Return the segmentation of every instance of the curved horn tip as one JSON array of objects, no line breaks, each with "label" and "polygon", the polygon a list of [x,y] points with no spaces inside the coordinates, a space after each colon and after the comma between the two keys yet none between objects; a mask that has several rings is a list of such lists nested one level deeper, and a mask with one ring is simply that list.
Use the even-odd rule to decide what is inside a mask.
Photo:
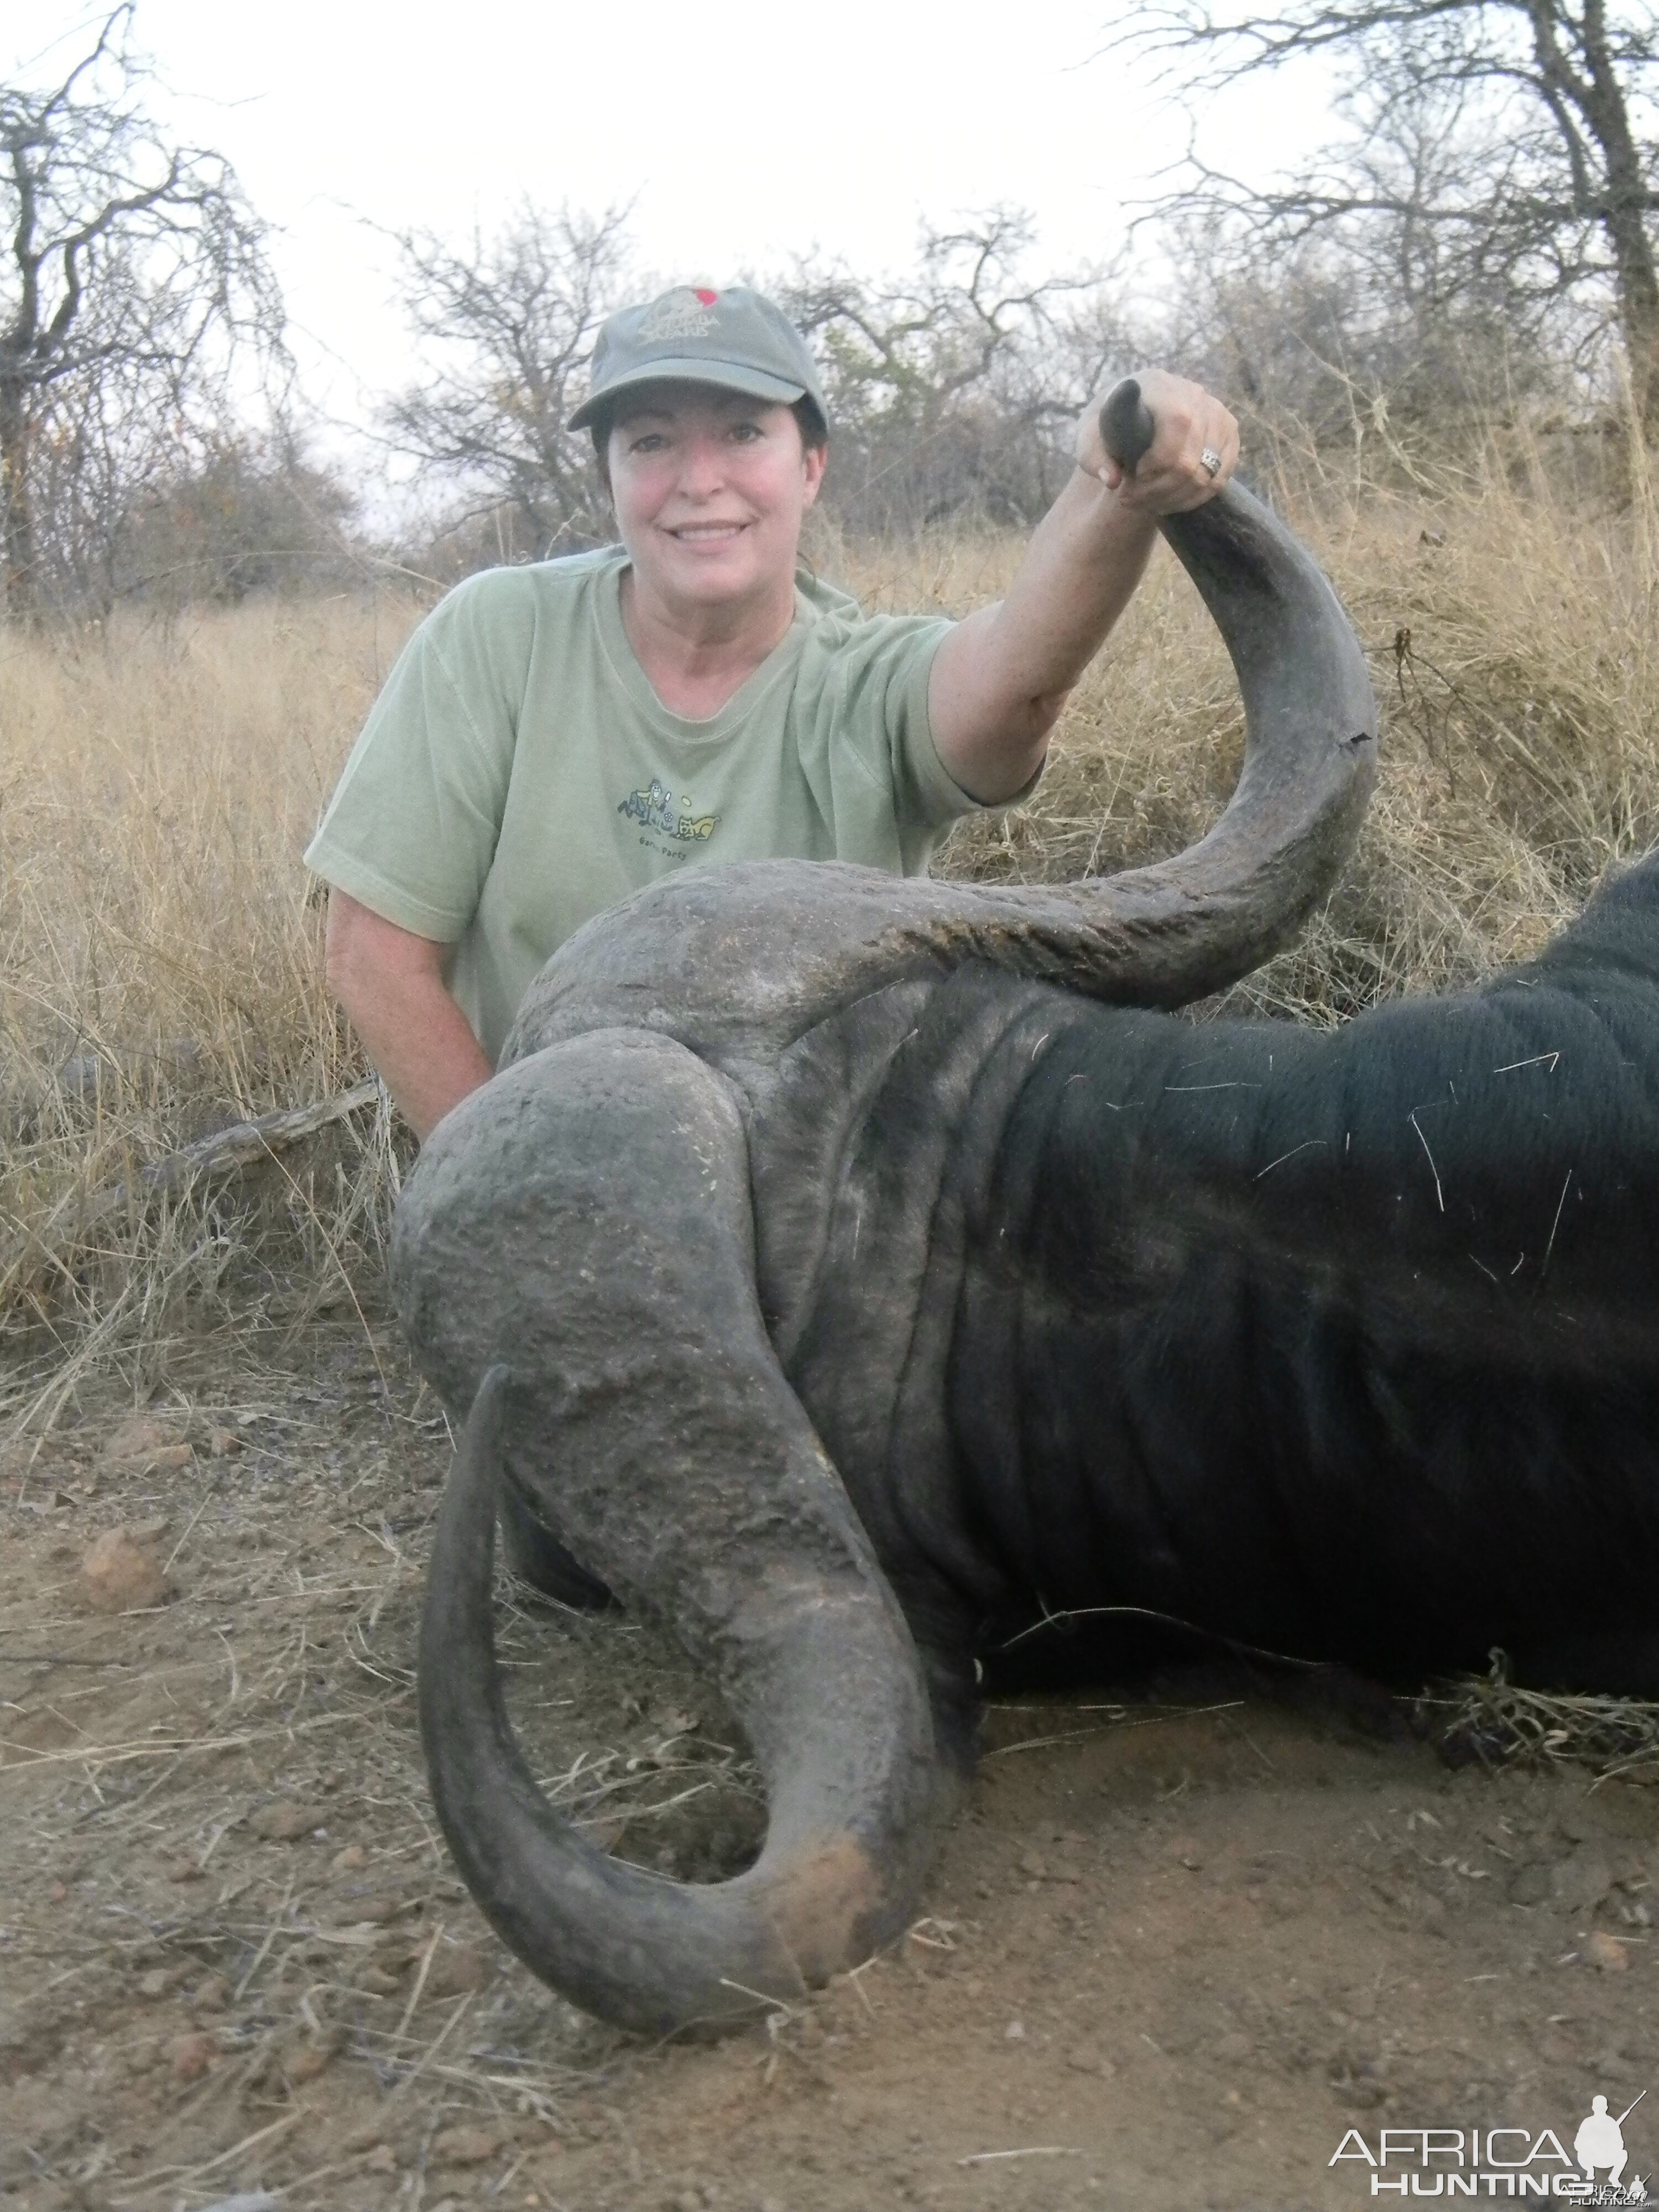
[{"label": "curved horn tip", "polygon": [[1101,408],[1098,421],[1102,440],[1110,458],[1131,474],[1152,444],[1156,433],[1154,419],[1143,400],[1139,380],[1130,376],[1115,386]]},{"label": "curved horn tip", "polygon": [[480,1382],[475,1399],[475,1407],[486,1404],[493,1407],[513,1382],[512,1370],[505,1362],[495,1361],[487,1369]]},{"label": "curved horn tip", "polygon": [[505,1363],[495,1362],[485,1372],[477,1388],[465,1425],[468,1442],[489,1443],[498,1435],[504,1415],[507,1395],[513,1384],[513,1372]]}]

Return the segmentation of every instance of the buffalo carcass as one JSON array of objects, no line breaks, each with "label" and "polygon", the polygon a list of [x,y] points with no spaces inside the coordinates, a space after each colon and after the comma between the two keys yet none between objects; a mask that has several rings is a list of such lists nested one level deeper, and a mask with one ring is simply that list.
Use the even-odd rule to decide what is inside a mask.
[{"label": "buffalo carcass", "polygon": [[[522,1012],[501,1073],[435,1131],[402,1199],[392,1262],[399,1310],[424,1371],[468,1423],[434,1545],[420,1667],[423,1734],[440,1819],[472,1892],[509,1945],[578,2004],[650,2030],[728,2019],[865,1957],[913,1917],[939,1814],[971,1756],[975,1648],[1043,1608],[1140,1606],[1257,1645],[1395,1676],[1484,1662],[1490,1645],[1609,1689],[1649,1682],[1659,1610],[1659,863],[1626,875],[1535,963],[1459,995],[1388,1006],[1330,1033],[1158,1012],[1226,983],[1287,939],[1340,864],[1363,809],[1374,765],[1374,708],[1359,650],[1328,586],[1273,517],[1236,490],[1165,529],[1226,636],[1248,708],[1247,763],[1231,806],[1200,845],[1161,866],[1061,890],[1012,892],[777,863],[689,873],[591,924],[552,960]],[[678,1886],[592,1850],[536,1790],[505,1719],[490,1644],[490,1569],[498,1503],[530,1567],[568,1593],[588,1577],[667,1622],[741,1719],[768,1783],[769,1827],[755,1866],[724,1884]]]}]

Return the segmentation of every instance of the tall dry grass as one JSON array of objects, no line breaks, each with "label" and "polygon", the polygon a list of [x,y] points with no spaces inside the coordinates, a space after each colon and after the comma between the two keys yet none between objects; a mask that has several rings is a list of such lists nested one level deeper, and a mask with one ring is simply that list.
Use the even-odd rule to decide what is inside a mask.
[{"label": "tall dry grass", "polygon": [[[82,1239],[72,1234],[76,1200],[221,1121],[328,1096],[362,1071],[321,986],[320,907],[299,858],[353,734],[418,610],[408,602],[341,600],[209,611],[155,627],[131,618],[100,633],[0,635],[0,1325],[11,1331],[14,1397],[49,1412],[92,1358],[138,1359],[204,1299],[231,1316],[369,1283],[400,1157],[386,1117],[356,1123],[234,1193],[131,1212]],[[1576,909],[1605,867],[1659,842],[1659,534],[1652,484],[1640,480],[1616,501],[1559,495],[1538,453],[1513,440],[1475,466],[1401,490],[1304,474],[1273,489],[1337,581],[1370,653],[1385,726],[1381,787],[1354,862],[1298,945],[1231,995],[1233,1003],[1325,1021],[1406,988],[1444,987],[1529,951]],[[1242,723],[1229,668],[1206,617],[1173,562],[1161,556],[1121,628],[1068,706],[1045,779],[1029,804],[960,833],[942,862],[950,874],[1030,881],[1110,871],[1189,842],[1223,805],[1237,769]],[[815,557],[873,606],[963,612],[996,595],[1018,555],[1018,542],[956,533],[882,547],[817,541]]]},{"label": "tall dry grass", "polygon": [[331,1095],[363,1071],[322,987],[320,903],[299,859],[352,735],[419,610],[407,604],[337,599],[306,605],[251,604],[150,624],[133,617],[98,629],[0,635],[0,1322],[11,1335],[10,1383],[33,1404],[42,1376],[63,1379],[100,1350],[163,1341],[189,1293],[259,1298],[259,1254],[275,1237],[319,1285],[345,1274],[378,1238],[392,1160],[384,1120],[347,1132],[232,1195],[127,1210],[88,1237],[76,1234],[78,1202],[215,1126]]}]

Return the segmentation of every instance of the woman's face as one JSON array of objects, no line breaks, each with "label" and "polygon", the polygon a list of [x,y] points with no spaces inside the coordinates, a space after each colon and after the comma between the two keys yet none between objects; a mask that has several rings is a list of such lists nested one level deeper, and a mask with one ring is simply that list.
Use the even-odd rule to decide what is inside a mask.
[{"label": "woman's face", "polygon": [[613,421],[606,446],[611,493],[620,536],[635,568],[636,583],[670,611],[768,606],[792,591],[803,514],[817,496],[826,459],[823,448],[805,449],[793,410],[695,384],[667,381],[640,387]]}]

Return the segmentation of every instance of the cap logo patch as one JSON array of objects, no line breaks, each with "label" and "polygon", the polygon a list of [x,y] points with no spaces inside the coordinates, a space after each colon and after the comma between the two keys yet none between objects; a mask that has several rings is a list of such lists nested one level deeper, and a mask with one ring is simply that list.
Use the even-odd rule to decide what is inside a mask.
[{"label": "cap logo patch", "polygon": [[661,296],[647,310],[639,326],[639,337],[652,342],[705,336],[714,328],[719,319],[712,310],[718,294],[687,288],[678,288]]}]

